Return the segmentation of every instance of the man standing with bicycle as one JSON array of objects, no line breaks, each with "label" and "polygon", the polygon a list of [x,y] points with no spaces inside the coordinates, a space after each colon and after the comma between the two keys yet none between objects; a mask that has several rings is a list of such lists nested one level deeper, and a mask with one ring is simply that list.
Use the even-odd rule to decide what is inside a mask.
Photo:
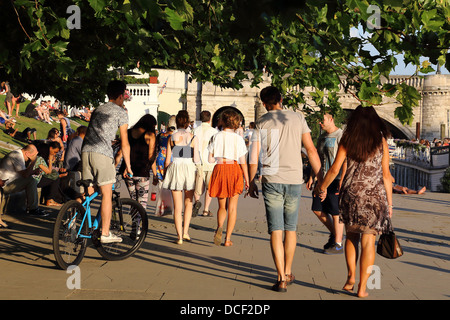
[{"label": "man standing with bicycle", "polygon": [[[122,81],[114,80],[108,84],[107,90],[108,102],[96,108],[92,114],[90,122],[83,142],[82,153],[82,176],[83,180],[92,179],[99,188],[102,195],[101,206],[102,232],[100,241],[104,243],[122,242],[122,238],[115,235],[110,232],[110,226],[112,211],[112,187],[116,180],[116,170],[114,164],[114,157],[112,144],[118,128],[121,136],[121,148],[126,167],[124,175],[132,175],[130,160],[130,147],[127,136],[128,122],[128,115],[123,105],[126,86]],[[92,194],[94,188],[91,187],[88,193]]]}]

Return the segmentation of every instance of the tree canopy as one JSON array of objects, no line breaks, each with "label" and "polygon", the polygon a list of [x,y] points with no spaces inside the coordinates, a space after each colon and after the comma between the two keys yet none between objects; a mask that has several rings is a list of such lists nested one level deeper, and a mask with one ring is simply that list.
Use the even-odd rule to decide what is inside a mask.
[{"label": "tree canopy", "polygon": [[[431,65],[445,65],[450,71],[450,3],[446,0],[216,0],[74,0],[69,2],[57,0],[3,0],[0,5],[0,18],[3,28],[0,44],[0,80],[9,80],[15,93],[47,94],[73,105],[97,103],[103,100],[106,83],[117,75],[110,68],[134,68],[139,61],[140,71],[147,72],[154,68],[169,68],[184,71],[193,79],[210,82],[223,87],[240,89],[243,80],[250,78],[255,87],[261,82],[264,70],[271,76],[273,84],[283,90],[285,103],[293,107],[305,104],[305,98],[296,88],[313,87],[316,91],[311,94],[316,104],[325,104],[332,109],[339,108],[337,92],[343,87],[364,105],[376,105],[381,103],[383,95],[394,97],[401,103],[395,114],[404,123],[411,122],[420,94],[406,83],[388,84],[381,82],[397,65],[396,54],[403,53],[406,64],[417,66],[416,74],[433,72]],[[362,29],[364,34],[355,38],[350,31],[355,27]],[[427,58],[427,62],[420,63],[421,56]],[[367,50],[369,44],[374,50]]]}]

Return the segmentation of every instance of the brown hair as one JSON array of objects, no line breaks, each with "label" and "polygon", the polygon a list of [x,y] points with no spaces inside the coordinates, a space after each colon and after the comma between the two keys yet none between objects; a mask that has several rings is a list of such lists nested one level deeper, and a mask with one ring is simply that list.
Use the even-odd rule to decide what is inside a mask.
[{"label": "brown hair", "polygon": [[209,122],[211,118],[211,113],[209,111],[205,110],[200,113],[200,120],[203,122]]},{"label": "brown hair", "polygon": [[235,111],[232,109],[227,109],[221,113],[221,121],[224,129],[225,128],[229,128],[235,130],[239,128],[241,120],[241,116]]},{"label": "brown hair", "polygon": [[186,129],[189,125],[190,124],[189,115],[187,111],[185,110],[180,110],[176,116],[176,125],[178,129]]},{"label": "brown hair", "polygon": [[77,135],[83,134],[85,135],[87,131],[87,127],[85,126],[79,126],[76,131],[77,133]]},{"label": "brown hair", "polygon": [[363,107],[360,105],[354,110],[349,118],[340,143],[347,150],[347,157],[357,162],[364,162],[375,154],[376,151],[382,147],[382,139],[391,136],[386,126],[372,106],[368,107]]},{"label": "brown hair", "polygon": [[47,138],[48,139],[54,139],[58,137],[59,137],[59,130],[56,128],[51,128],[48,133]]}]

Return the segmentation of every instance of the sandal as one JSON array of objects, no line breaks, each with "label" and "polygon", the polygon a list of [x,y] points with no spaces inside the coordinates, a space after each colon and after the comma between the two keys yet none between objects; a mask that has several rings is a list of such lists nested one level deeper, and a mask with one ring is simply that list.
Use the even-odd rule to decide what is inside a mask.
[{"label": "sandal", "polygon": [[286,281],[287,285],[291,285],[295,280],[295,276],[291,273],[292,274],[288,274],[284,275],[286,276]]},{"label": "sandal", "polygon": [[281,281],[278,281],[272,286],[272,290],[279,292],[287,292],[287,282],[285,281],[279,280]]},{"label": "sandal", "polygon": [[201,216],[206,217],[213,217],[213,213],[212,212],[208,210],[209,211],[204,210],[203,213],[203,215]]}]

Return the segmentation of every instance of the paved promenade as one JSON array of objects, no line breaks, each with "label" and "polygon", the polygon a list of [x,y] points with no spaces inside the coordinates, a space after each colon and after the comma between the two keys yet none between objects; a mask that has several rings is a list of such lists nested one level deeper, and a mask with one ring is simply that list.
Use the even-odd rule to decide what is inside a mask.
[{"label": "paved promenade", "polygon": [[[12,229],[0,231],[0,299],[46,299],[65,300],[84,299],[186,300],[194,300],[199,307],[203,300],[220,300],[237,303],[242,300],[357,300],[359,299],[341,290],[346,278],[346,267],[343,255],[332,256],[321,254],[321,248],[328,238],[327,232],[310,210],[311,193],[304,188],[301,204],[298,231],[298,242],[293,271],[296,277],[295,283],[288,287],[288,293],[278,293],[270,290],[276,275],[269,247],[269,237],[267,233],[262,196],[258,200],[241,197],[238,209],[238,219],[233,237],[234,247],[215,246],[212,242],[216,221],[215,217],[197,217],[192,220],[190,235],[194,242],[176,246],[172,216],[160,217],[150,216],[150,231],[145,243],[135,256],[123,261],[111,262],[103,260],[94,248],[90,247],[80,266],[81,276],[81,289],[68,289],[67,280],[71,275],[55,267],[51,243],[52,229],[56,214],[55,210],[46,218],[32,218],[22,215],[4,216],[4,220],[10,224]],[[405,253],[403,257],[395,260],[388,260],[377,255],[375,263],[381,273],[380,288],[370,290],[368,300],[447,300],[450,296],[450,194],[428,192],[423,195],[394,195],[394,215],[393,222]],[[213,200],[212,211],[217,209],[216,200]],[[153,203],[149,203],[148,211],[153,212]]]}]

